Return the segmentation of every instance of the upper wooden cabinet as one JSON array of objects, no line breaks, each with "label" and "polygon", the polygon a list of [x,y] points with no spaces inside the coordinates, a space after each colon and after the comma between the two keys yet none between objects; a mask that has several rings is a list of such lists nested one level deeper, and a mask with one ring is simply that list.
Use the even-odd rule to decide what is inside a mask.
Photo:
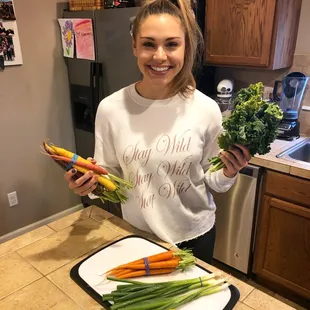
[{"label": "upper wooden cabinet", "polygon": [[206,47],[205,62],[213,65],[224,65],[241,66],[262,67],[272,69],[277,69],[291,67],[296,44],[300,14],[302,0],[207,0],[206,9],[206,43]]}]

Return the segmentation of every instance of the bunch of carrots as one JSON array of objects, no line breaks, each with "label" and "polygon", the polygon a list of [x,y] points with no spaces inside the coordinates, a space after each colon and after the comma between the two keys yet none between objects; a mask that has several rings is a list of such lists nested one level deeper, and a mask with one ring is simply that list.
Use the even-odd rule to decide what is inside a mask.
[{"label": "bunch of carrots", "polygon": [[110,173],[102,167],[94,164],[78,155],[71,152],[63,148],[55,146],[54,144],[43,141],[43,150],[44,154],[50,157],[63,169],[67,171],[73,168],[77,169],[77,173],[73,176],[74,179],[78,179],[84,174],[89,171],[93,171],[97,175],[98,179],[98,184],[93,193],[99,197],[103,201],[107,200],[116,203],[124,203],[127,199],[125,191],[128,189],[132,188],[131,183],[124,180]]},{"label": "bunch of carrots", "polygon": [[183,271],[187,269],[195,264],[195,258],[190,250],[179,250],[175,252],[173,251],[167,251],[154,255],[142,258],[116,267],[106,272],[105,275],[108,277],[114,277],[120,279],[132,278],[137,277],[153,275],[166,274],[171,273],[177,269],[181,269]]}]

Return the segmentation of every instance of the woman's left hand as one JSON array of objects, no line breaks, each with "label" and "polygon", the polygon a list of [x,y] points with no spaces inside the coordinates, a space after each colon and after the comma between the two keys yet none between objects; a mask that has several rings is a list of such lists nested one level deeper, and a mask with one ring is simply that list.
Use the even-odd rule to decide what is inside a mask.
[{"label": "woman's left hand", "polygon": [[230,178],[232,178],[243,168],[247,166],[251,158],[250,152],[249,152],[248,148],[242,145],[236,144],[236,145],[230,148],[229,151],[223,151],[221,154],[221,159],[225,165],[224,171],[224,175]]}]

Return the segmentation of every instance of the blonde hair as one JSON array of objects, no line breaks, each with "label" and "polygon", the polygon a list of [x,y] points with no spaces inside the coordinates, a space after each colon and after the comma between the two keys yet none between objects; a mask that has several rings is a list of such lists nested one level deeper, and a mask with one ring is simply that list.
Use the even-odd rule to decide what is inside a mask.
[{"label": "blonde hair", "polygon": [[184,64],[181,70],[174,78],[169,86],[169,95],[174,95],[179,93],[185,97],[190,96],[196,87],[196,83],[192,72],[196,69],[196,66],[201,58],[203,46],[203,37],[198,24],[197,24],[190,0],[147,0],[143,2],[140,10],[132,24],[132,34],[134,41],[136,38],[142,21],[151,15],[164,14],[169,14],[179,18],[185,31],[185,47]]}]

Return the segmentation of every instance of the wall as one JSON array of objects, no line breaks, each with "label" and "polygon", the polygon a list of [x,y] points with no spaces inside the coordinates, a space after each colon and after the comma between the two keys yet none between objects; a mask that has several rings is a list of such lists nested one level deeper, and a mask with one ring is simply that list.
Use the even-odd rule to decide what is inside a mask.
[{"label": "wall", "polygon": [[[234,79],[236,88],[245,87],[250,83],[254,83],[258,81],[263,81],[264,85],[274,87],[274,81],[280,79],[289,72],[300,71],[310,76],[310,42],[309,38],[310,22],[310,0],[303,0],[296,46],[293,66],[291,68],[287,69],[271,71],[256,69],[227,68],[223,67],[217,68],[216,77],[217,82],[224,78],[230,78]],[[306,134],[310,136],[310,111],[302,111],[300,116],[301,126],[301,133]],[[310,81],[303,102],[303,106],[310,106]]]},{"label": "wall", "polygon": [[303,0],[300,19],[299,28],[296,46],[296,51],[295,49],[296,54],[310,54],[310,42],[309,38],[310,20],[310,1],[308,0]]},{"label": "wall", "polygon": [[[64,210],[80,203],[80,199],[69,190],[67,184],[63,178],[63,171],[49,159],[40,153],[40,145],[45,138],[50,138],[53,142],[74,150],[74,141],[69,102],[69,96],[66,67],[62,55],[60,36],[57,20],[57,0],[42,1],[38,0],[14,0],[24,65],[16,67],[6,67],[5,71],[0,73],[0,101],[1,105],[0,120],[1,155],[0,196],[0,236]],[[19,205],[11,208],[8,205],[7,192],[17,191],[19,201]]]}]

